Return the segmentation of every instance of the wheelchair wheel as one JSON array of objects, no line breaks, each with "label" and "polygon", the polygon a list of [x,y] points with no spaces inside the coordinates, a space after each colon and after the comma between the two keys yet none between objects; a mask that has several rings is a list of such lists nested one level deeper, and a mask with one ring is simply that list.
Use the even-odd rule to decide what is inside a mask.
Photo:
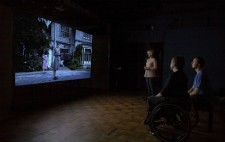
[{"label": "wheelchair wheel", "polygon": [[150,125],[149,123],[150,129],[155,135],[158,138],[162,141],[167,142],[179,142],[183,141],[188,138],[189,135],[191,130],[191,124],[189,116],[183,110],[177,106],[172,104],[163,104],[156,106],[152,112],[150,119]]}]

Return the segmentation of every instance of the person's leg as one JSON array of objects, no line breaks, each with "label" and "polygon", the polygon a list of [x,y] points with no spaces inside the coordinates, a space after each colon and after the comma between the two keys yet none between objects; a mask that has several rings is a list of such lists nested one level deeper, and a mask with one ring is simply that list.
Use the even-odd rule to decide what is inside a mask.
[{"label": "person's leg", "polygon": [[159,97],[154,96],[150,96],[150,98],[149,96],[147,100],[148,104],[148,111],[151,111],[149,112],[153,111],[154,108],[158,105],[166,101],[166,98],[161,96]]},{"label": "person's leg", "polygon": [[53,70],[53,80],[56,80],[57,79],[56,74],[56,70]]},{"label": "person's leg", "polygon": [[151,96],[151,92],[150,83],[150,77],[146,77],[146,84],[148,91],[148,96]]},{"label": "person's leg", "polygon": [[150,114],[153,109],[152,110],[153,104],[151,104],[152,100],[154,100],[154,96],[150,96],[148,97],[147,98],[147,115],[144,121],[145,126],[146,125],[149,124],[150,116]]},{"label": "person's leg", "polygon": [[151,77],[149,82],[150,90],[150,94],[151,96],[155,96],[156,92],[156,77]]},{"label": "person's leg", "polygon": [[196,109],[203,109],[211,107],[209,106],[210,102],[209,98],[203,95],[193,95],[195,96],[191,96],[191,99],[193,104]]},{"label": "person's leg", "polygon": [[191,100],[193,105],[195,108],[196,110],[199,106],[199,103],[198,105],[199,100],[199,96],[197,95],[193,95],[192,97],[191,95]]},{"label": "person's leg", "polygon": [[144,124],[149,124],[151,113],[155,107],[161,103],[165,102],[166,100],[166,98],[165,97],[161,97],[149,96],[147,99],[147,105],[148,103],[147,110],[147,114],[146,118],[144,122]]}]

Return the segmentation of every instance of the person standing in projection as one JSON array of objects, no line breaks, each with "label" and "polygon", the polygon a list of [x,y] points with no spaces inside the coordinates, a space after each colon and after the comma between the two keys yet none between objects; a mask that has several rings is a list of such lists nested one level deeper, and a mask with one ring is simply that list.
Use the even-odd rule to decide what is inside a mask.
[{"label": "person standing in projection", "polygon": [[42,70],[45,71],[48,69],[48,53],[46,50],[42,56]]},{"label": "person standing in projection", "polygon": [[60,52],[60,48],[57,46],[53,48],[53,80],[55,80],[59,78],[56,76],[56,72],[59,68],[60,62],[60,55],[61,57]]}]

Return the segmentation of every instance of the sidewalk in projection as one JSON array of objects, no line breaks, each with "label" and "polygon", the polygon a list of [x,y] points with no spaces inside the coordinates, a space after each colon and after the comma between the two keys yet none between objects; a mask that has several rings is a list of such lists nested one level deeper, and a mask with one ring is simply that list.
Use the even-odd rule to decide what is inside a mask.
[{"label": "sidewalk in projection", "polygon": [[58,78],[57,80],[53,80],[53,72],[52,70],[44,71],[28,72],[24,72],[16,73],[15,76],[15,86],[27,85],[32,84],[46,83],[51,82],[63,81],[68,80],[72,80],[81,79],[90,78],[91,74],[90,71],[85,71],[71,70],[65,67],[60,67],[58,71],[57,69],[56,75]]}]

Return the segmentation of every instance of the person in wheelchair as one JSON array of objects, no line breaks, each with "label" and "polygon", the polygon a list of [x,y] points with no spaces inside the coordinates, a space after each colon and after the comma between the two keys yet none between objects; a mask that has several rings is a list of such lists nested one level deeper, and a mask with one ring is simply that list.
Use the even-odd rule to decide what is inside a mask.
[{"label": "person in wheelchair", "polygon": [[148,106],[147,112],[148,110],[147,116],[144,122],[144,124],[149,124],[150,118],[151,113],[156,106],[162,103],[167,102],[173,103],[179,106],[185,110],[188,111],[190,110],[190,97],[188,93],[187,94],[188,88],[188,80],[186,75],[183,71],[183,68],[185,64],[185,60],[183,56],[177,56],[173,57],[170,64],[170,68],[172,71],[172,72],[168,78],[164,86],[159,93],[155,96],[151,96],[147,98]]}]

